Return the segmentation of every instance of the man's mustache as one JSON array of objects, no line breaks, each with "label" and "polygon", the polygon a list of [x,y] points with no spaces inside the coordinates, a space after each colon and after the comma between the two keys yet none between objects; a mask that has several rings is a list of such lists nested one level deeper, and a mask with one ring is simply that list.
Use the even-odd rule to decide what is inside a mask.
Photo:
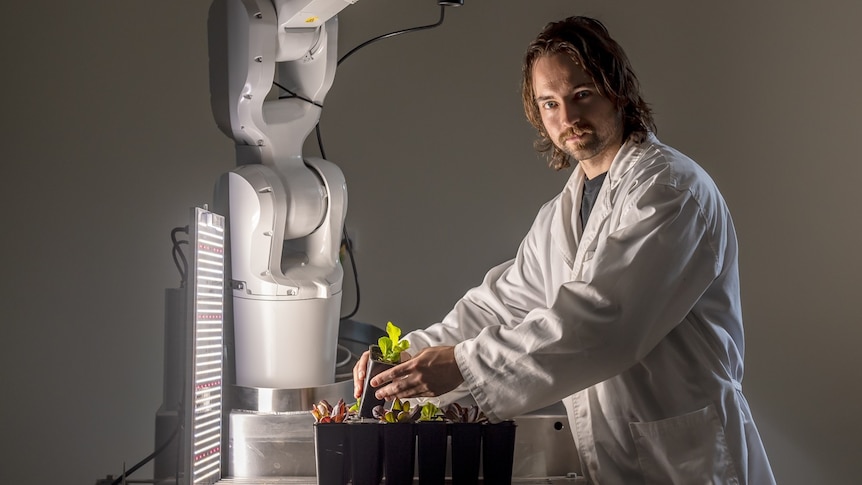
[{"label": "man's mustache", "polygon": [[584,135],[592,132],[589,126],[582,125],[578,125],[568,129],[561,133],[558,140],[560,144],[564,144],[566,139],[571,137],[576,136],[580,137]]}]

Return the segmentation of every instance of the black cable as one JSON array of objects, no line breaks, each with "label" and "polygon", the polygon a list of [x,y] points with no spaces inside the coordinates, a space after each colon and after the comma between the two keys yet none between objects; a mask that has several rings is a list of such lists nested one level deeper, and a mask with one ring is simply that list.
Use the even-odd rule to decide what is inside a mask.
[{"label": "black cable", "polygon": [[360,305],[360,288],[358,275],[353,251],[352,242],[348,235],[346,226],[343,227],[343,240],[349,256],[354,279],[356,297],[354,307],[352,311],[347,315],[340,318],[343,320],[349,319],[357,313]]},{"label": "black cable", "polygon": [[407,33],[429,29],[436,27],[442,24],[444,19],[446,5],[441,5],[440,10],[440,17],[436,23],[406,29],[392,32],[375,37],[366,41],[350,50],[338,60],[337,65],[339,65],[360,49],[377,41],[387,38]]},{"label": "black cable", "polygon": [[[177,268],[181,278],[180,287],[185,287],[188,271],[188,262],[180,247],[183,244],[188,244],[188,240],[178,240],[176,236],[178,232],[184,232],[188,235],[188,226],[176,227],[171,231],[171,239],[173,244],[172,251],[172,257]],[[183,260],[180,263],[179,259]]]},{"label": "black cable", "polygon": [[316,135],[318,142],[319,149],[321,158],[326,159],[326,157],[320,130],[320,123],[318,122],[315,126]]},{"label": "black cable", "polygon": [[318,107],[322,108],[323,105],[308,98],[300,95],[295,92],[288,89],[282,85],[275,81],[273,81],[273,84],[289,94],[289,96],[279,96],[279,99],[285,99],[296,98]]},{"label": "black cable", "polygon": [[[179,241],[173,246],[172,255],[175,265],[176,265],[181,278],[180,283],[180,288],[185,287],[187,277],[188,265],[184,254],[180,248],[180,245],[184,244],[188,244],[188,241],[182,240],[184,241]],[[182,259],[182,263],[177,259]]]},{"label": "black cable", "polygon": [[159,448],[128,470],[123,472],[120,476],[113,481],[111,485],[118,485],[124,482],[126,478],[153,459],[167,448],[178,434],[178,433],[182,426],[182,411],[181,413],[176,426],[171,435]]}]

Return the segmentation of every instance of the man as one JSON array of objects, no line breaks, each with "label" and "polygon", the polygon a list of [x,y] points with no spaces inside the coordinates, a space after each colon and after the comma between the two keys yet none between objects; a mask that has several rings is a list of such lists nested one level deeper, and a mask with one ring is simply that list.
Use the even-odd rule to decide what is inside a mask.
[{"label": "man", "polygon": [[[658,141],[649,107],[640,96],[638,82],[625,55],[600,22],[581,16],[549,24],[527,50],[523,70],[523,93],[526,115],[539,132],[538,150],[550,152],[551,166],[558,170],[575,163],[575,169],[561,193],[542,208],[513,260],[491,269],[480,286],[469,291],[442,322],[407,335],[414,357],[371,380],[379,398],[439,396],[462,385],[492,421],[506,419],[563,400],[585,476],[596,484],[774,483],[773,474],[741,388],[744,345],[739,286],[737,242],[729,210],[711,178],[691,159]],[[359,397],[367,355],[353,369]]]}]

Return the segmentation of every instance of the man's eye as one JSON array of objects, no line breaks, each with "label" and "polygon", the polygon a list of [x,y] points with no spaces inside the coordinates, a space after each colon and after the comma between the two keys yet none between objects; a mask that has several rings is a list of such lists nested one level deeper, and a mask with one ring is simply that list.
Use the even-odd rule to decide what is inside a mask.
[{"label": "man's eye", "polygon": [[541,108],[546,109],[552,109],[558,105],[555,101],[546,101],[540,104]]},{"label": "man's eye", "polygon": [[592,95],[592,93],[588,90],[583,90],[576,92],[574,96],[576,100],[577,99],[583,99],[588,97]]}]

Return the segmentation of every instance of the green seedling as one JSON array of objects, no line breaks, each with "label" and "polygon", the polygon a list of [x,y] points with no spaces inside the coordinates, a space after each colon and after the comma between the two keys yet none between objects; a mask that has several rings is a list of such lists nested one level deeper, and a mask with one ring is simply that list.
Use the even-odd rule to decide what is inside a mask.
[{"label": "green seedling", "polygon": [[384,409],[382,405],[376,406],[372,411],[373,415],[381,422],[388,423],[398,423],[411,422],[415,420],[419,412],[419,408],[412,408],[409,401],[402,402],[397,397],[389,410]]},{"label": "green seedling", "polygon": [[427,402],[422,405],[420,414],[419,421],[438,421],[442,419],[442,415],[440,414],[440,410],[433,402]]},{"label": "green seedling", "polygon": [[378,339],[378,343],[381,353],[381,361],[391,364],[396,364],[400,363],[400,354],[409,348],[410,344],[408,341],[400,339],[401,335],[401,329],[394,325],[391,321],[387,323],[386,330],[388,336],[383,336]]}]

